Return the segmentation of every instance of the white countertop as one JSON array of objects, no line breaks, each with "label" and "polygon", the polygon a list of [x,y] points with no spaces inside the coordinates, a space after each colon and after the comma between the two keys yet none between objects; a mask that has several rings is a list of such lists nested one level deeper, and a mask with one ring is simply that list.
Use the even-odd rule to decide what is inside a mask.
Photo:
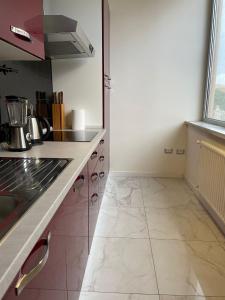
[{"label": "white countertop", "polygon": [[90,142],[46,142],[42,145],[38,146],[34,146],[31,150],[19,153],[4,151],[0,151],[0,157],[23,157],[28,158],[32,157],[39,158],[73,158],[71,162],[62,172],[48,189],[29,209],[9,232],[0,242],[0,299],[2,298],[35,244],[40,237],[62,202],[73,183],[80,173],[105,133],[105,130],[101,129],[96,137]]}]

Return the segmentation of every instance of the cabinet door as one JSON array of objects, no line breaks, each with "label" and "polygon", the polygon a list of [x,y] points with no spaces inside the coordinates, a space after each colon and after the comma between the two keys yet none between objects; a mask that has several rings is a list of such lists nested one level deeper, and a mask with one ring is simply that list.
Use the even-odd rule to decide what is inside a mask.
[{"label": "cabinet door", "polygon": [[99,205],[101,206],[103,196],[105,189],[105,187],[108,175],[108,163],[105,148],[105,143],[104,139],[100,142],[102,142],[102,146],[101,144],[102,150],[100,157],[99,155],[98,163],[98,167],[99,183],[98,187],[99,199]]},{"label": "cabinet door", "polygon": [[[49,255],[46,263],[42,270],[32,280],[23,291],[18,298],[15,294],[15,285],[18,280],[19,275],[12,284],[10,288],[3,299],[4,300],[22,299],[25,300],[44,300],[48,299],[63,300],[67,300],[67,291],[80,291],[86,267],[88,256],[88,178],[87,165],[82,172],[65,198],[63,202],[45,231],[41,240],[45,240],[49,232],[51,232],[51,238],[49,244]],[[38,264],[43,255],[42,249],[38,242],[31,254],[24,264],[23,271],[28,273],[32,268]],[[39,249],[37,252],[37,244]]]},{"label": "cabinet door", "polygon": [[98,184],[98,180],[99,180],[97,167],[97,165],[93,171],[89,173],[89,252],[90,250],[94,234],[98,216],[99,210],[99,203]]},{"label": "cabinet door", "polygon": [[53,235],[60,235],[78,237],[88,237],[88,181],[87,166],[86,166],[76,180],[73,186],[68,193],[62,204],[56,213],[54,217],[49,226],[50,229]]},{"label": "cabinet door", "polygon": [[103,62],[104,74],[109,76],[110,74],[110,13],[108,0],[102,0],[102,23],[103,29],[102,27],[103,37]]},{"label": "cabinet door", "polygon": [[102,28],[103,34],[103,123],[104,127],[106,130],[106,134],[104,138],[105,142],[105,165],[107,169],[107,175],[110,167],[109,157],[110,153],[110,93],[111,87],[110,64],[110,14],[108,0],[102,0],[102,18],[103,30]]},{"label": "cabinet door", "polygon": [[37,0],[33,1],[27,0],[6,0],[0,0],[0,17],[1,21],[0,32],[0,39],[21,49],[39,58],[44,59],[44,45],[43,22],[43,0]]},{"label": "cabinet door", "polygon": [[61,237],[61,240],[63,240],[65,256],[66,274],[66,289],[73,291],[80,291],[87,262],[88,256],[88,175],[87,166],[85,166],[81,173],[75,181],[73,186],[70,190],[49,226],[49,228],[54,236]]},{"label": "cabinet door", "polygon": [[[64,278],[62,284],[61,282],[62,278],[61,274],[65,274],[66,270],[64,260],[65,262],[65,256],[63,251],[61,251],[61,240],[57,240],[57,238],[53,236],[50,237],[49,233],[47,230],[36,244],[29,256],[26,260],[19,273],[16,277],[6,294],[3,298],[3,300],[12,300],[16,299],[27,300],[43,300],[47,299],[66,300],[67,298]],[[25,273],[28,280],[29,278],[28,282],[19,279],[23,278]],[[41,269],[34,271],[41,264],[44,266]],[[58,285],[58,288],[53,290],[52,287]],[[17,292],[20,292],[20,294],[16,296],[16,286],[17,288]],[[24,289],[20,288],[24,285],[23,282],[25,282]]]}]

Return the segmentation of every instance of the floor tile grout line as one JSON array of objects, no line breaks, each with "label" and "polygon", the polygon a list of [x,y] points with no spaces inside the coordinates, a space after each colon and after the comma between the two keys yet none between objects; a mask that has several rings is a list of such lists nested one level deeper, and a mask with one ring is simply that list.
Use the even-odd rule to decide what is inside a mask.
[{"label": "floor tile grout line", "polygon": [[205,299],[206,298],[217,298],[222,299],[220,298],[225,298],[225,295],[219,296],[210,296],[204,295],[188,294],[166,294],[168,293],[157,294],[151,293],[153,294],[139,293],[141,292],[137,293],[129,292],[125,293],[121,292],[107,292],[95,290],[91,291],[92,290],[87,291],[83,290],[80,291],[68,290],[70,292],[83,293],[87,294],[89,293],[110,294],[127,295],[131,295],[156,296],[165,296],[182,297],[201,297]]},{"label": "floor tile grout line", "polygon": [[193,242],[208,243],[223,244],[225,243],[225,240],[224,242],[222,241],[216,241],[218,240],[213,241],[197,240],[181,239],[174,239],[170,238],[172,239],[155,238],[150,237],[151,240],[167,241],[172,241],[187,242]]},{"label": "floor tile grout line", "polygon": [[[159,296],[159,286],[156,270],[155,261],[153,253],[152,245],[151,243],[150,234],[148,226],[146,211],[145,207],[144,209],[145,219],[148,233],[149,239],[149,245],[152,258],[153,267],[154,269],[155,277],[158,293]],[[143,205],[144,203],[143,194],[143,190],[141,188],[141,193],[143,201]]]},{"label": "floor tile grout line", "polygon": [[213,241],[195,240],[191,240],[173,239],[164,239],[160,238],[144,237],[137,237],[121,236],[102,236],[96,235],[93,237],[97,238],[114,239],[128,239],[141,240],[145,240],[149,239],[151,240],[168,241],[172,241],[189,242],[197,242],[208,243],[221,244],[225,244],[225,241]]},{"label": "floor tile grout line", "polygon": [[89,293],[110,294],[127,295],[131,295],[156,296],[165,296],[182,297],[201,297],[205,299],[206,298],[217,298],[222,299],[220,298],[225,298],[225,295],[219,296],[210,296],[204,295],[188,294],[166,294],[168,293],[157,294],[151,293],[153,294],[139,293],[141,292],[137,293],[129,292],[125,293],[121,292],[107,292],[95,290],[91,291],[92,290],[87,291],[83,290],[80,291],[68,290],[70,292],[83,293],[87,294]]},{"label": "floor tile grout line", "polygon": [[[159,296],[159,294],[155,294],[153,293],[154,294],[139,293],[141,292],[137,293],[130,292],[124,293],[126,292],[122,293],[124,292],[108,292],[100,291],[94,290],[96,291],[82,291],[79,293],[94,293],[107,294],[111,294],[126,295],[139,295],[143,296],[141,295],[146,296]],[[78,291],[73,291],[76,292]]]}]

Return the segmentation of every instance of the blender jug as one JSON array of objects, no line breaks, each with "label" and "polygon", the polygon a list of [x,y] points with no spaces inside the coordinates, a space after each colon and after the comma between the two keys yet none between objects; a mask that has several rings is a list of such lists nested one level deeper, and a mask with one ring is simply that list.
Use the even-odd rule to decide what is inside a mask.
[{"label": "blender jug", "polygon": [[28,120],[28,99],[22,97],[12,96],[6,96],[6,104],[8,113],[9,121],[9,148],[7,148],[11,151],[25,151],[31,148],[31,139],[27,124]]},{"label": "blender jug", "polygon": [[27,123],[27,118],[28,100],[25,98],[13,96],[6,96],[6,102],[9,119],[9,125],[15,127],[24,127]]}]

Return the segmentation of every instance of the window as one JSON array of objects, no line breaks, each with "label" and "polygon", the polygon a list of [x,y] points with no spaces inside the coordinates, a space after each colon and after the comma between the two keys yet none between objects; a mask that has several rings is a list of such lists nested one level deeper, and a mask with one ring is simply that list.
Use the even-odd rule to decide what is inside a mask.
[{"label": "window", "polygon": [[208,72],[206,90],[205,106],[204,113],[204,120],[209,122],[216,123],[221,125],[225,125],[225,0],[213,0],[213,7],[212,20],[210,42],[209,58],[208,67]]}]

